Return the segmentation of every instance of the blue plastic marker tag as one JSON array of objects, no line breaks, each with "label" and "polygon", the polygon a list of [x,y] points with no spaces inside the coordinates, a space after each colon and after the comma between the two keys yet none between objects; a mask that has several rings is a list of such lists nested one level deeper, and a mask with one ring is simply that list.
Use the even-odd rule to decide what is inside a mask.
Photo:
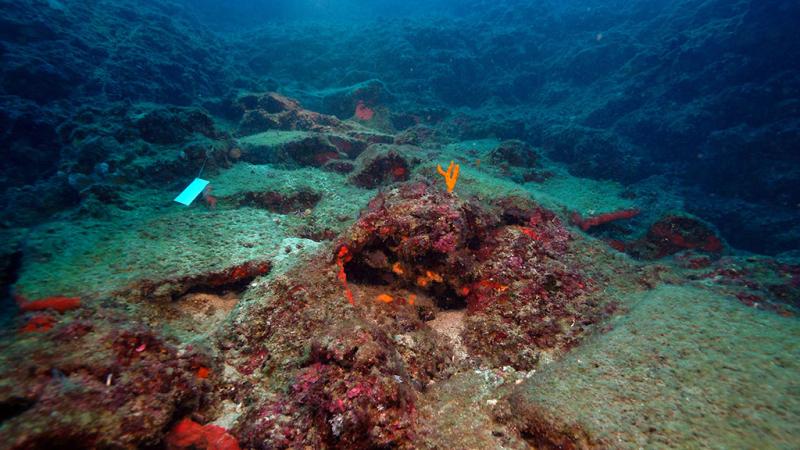
[{"label": "blue plastic marker tag", "polygon": [[189,206],[196,198],[205,188],[209,183],[209,181],[198,178],[195,178],[174,200],[177,202],[187,206]]}]

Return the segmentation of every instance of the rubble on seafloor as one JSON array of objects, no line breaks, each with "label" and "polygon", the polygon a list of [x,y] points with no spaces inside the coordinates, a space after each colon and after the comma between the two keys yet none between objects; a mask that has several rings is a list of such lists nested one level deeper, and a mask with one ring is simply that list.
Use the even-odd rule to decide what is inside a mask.
[{"label": "rubble on seafloor", "polygon": [[[240,119],[233,134],[219,133],[212,117],[181,109],[147,112],[124,122],[156,149],[173,144],[173,153],[150,150],[127,156],[118,176],[145,180],[153,185],[115,190],[116,196],[89,194],[94,209],[6,235],[8,265],[17,265],[12,283],[19,305],[0,342],[0,447],[17,449],[46,448],[52,441],[69,448],[655,448],[718,445],[700,437],[710,429],[733,447],[793,448],[800,406],[795,377],[798,372],[800,269],[796,262],[740,254],[726,246],[713,227],[686,213],[637,203],[618,184],[576,178],[516,140],[442,141],[443,131],[394,134],[365,127],[363,122],[380,119],[381,110],[365,113],[381,90],[369,83],[363,90],[332,95],[342,111],[361,108],[351,120],[306,110],[295,100],[273,93],[244,95],[230,105]],[[171,204],[171,192],[203,163],[212,181],[214,199],[186,209]],[[454,192],[449,194],[435,167],[453,160],[462,167]],[[184,140],[199,134],[214,143],[200,153]]]}]

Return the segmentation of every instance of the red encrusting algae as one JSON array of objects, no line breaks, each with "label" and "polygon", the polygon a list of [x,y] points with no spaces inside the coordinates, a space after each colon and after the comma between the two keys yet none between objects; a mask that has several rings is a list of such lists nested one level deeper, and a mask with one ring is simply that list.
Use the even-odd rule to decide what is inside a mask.
[{"label": "red encrusting algae", "polygon": [[349,288],[347,281],[347,276],[344,268],[344,264],[348,262],[352,259],[352,255],[349,250],[347,246],[343,245],[339,250],[337,256],[336,263],[339,268],[338,279],[341,281],[345,291],[345,295],[351,305],[354,305],[354,300],[352,292]]},{"label": "red encrusting algae", "polygon": [[39,300],[27,301],[21,296],[17,295],[16,298],[18,304],[21,310],[26,312],[35,311],[43,311],[48,309],[52,309],[59,312],[63,312],[78,308],[81,304],[80,298],[76,297],[54,296],[44,298]]},{"label": "red encrusting algae", "polygon": [[579,213],[574,213],[572,216],[572,222],[586,232],[590,228],[614,221],[632,218],[640,214],[640,210],[636,208],[632,209],[628,209],[611,212],[585,218],[582,218]]},{"label": "red encrusting algae", "polygon": [[359,100],[356,106],[355,112],[355,116],[359,119],[363,121],[367,121],[371,120],[374,115],[374,111],[370,107],[366,106],[363,101]]},{"label": "red encrusting algae", "polygon": [[722,242],[706,227],[700,223],[689,218],[675,217],[667,217],[652,225],[647,234],[654,240],[666,241],[675,246],[682,249],[699,249],[703,251],[714,253],[720,253],[723,249]]},{"label": "red encrusting algae", "polygon": [[167,448],[172,449],[187,449],[191,448],[195,449],[216,450],[239,450],[240,448],[237,440],[227,432],[225,428],[213,424],[201,425],[188,418],[184,418],[172,429],[167,437]]},{"label": "red encrusting algae", "polygon": [[36,315],[31,317],[27,323],[19,331],[23,333],[47,331],[51,329],[56,321],[53,317],[45,315]]},{"label": "red encrusting algae", "polygon": [[488,279],[484,279],[462,288],[460,293],[467,296],[467,310],[472,313],[484,310],[493,302],[501,297],[499,295],[508,290],[509,286]]},{"label": "red encrusting algae", "polygon": [[405,167],[401,166],[395,166],[391,171],[392,174],[395,179],[401,179],[406,176],[407,171]]}]

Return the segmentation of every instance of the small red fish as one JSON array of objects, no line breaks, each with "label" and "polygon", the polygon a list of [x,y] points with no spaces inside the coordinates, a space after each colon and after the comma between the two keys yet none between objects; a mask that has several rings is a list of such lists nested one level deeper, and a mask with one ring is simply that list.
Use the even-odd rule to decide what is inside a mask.
[{"label": "small red fish", "polygon": [[203,198],[206,203],[210,209],[215,209],[217,204],[217,198],[211,194],[212,190],[212,187],[213,186],[209,185],[204,189],[203,194]]}]

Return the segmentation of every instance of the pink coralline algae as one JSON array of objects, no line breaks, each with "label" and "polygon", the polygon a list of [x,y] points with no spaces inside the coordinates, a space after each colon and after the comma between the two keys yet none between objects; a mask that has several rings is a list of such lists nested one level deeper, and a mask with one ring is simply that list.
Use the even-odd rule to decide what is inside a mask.
[{"label": "pink coralline algae", "polygon": [[454,233],[448,233],[438,239],[433,245],[434,249],[441,253],[448,253],[454,251],[458,242],[458,239]]},{"label": "pink coralline algae", "polygon": [[565,351],[577,342],[590,327],[604,318],[604,305],[592,298],[593,284],[570,250],[573,237],[556,214],[524,199],[512,198],[499,200],[492,208],[485,208],[421,183],[408,183],[395,190],[379,194],[341,241],[339,248],[347,246],[349,261],[344,264],[354,283],[364,286],[375,279],[390,285],[390,289],[425,292],[440,308],[465,309],[466,321],[463,342],[472,355],[492,364],[528,369],[536,364],[537,352],[546,350]]}]

